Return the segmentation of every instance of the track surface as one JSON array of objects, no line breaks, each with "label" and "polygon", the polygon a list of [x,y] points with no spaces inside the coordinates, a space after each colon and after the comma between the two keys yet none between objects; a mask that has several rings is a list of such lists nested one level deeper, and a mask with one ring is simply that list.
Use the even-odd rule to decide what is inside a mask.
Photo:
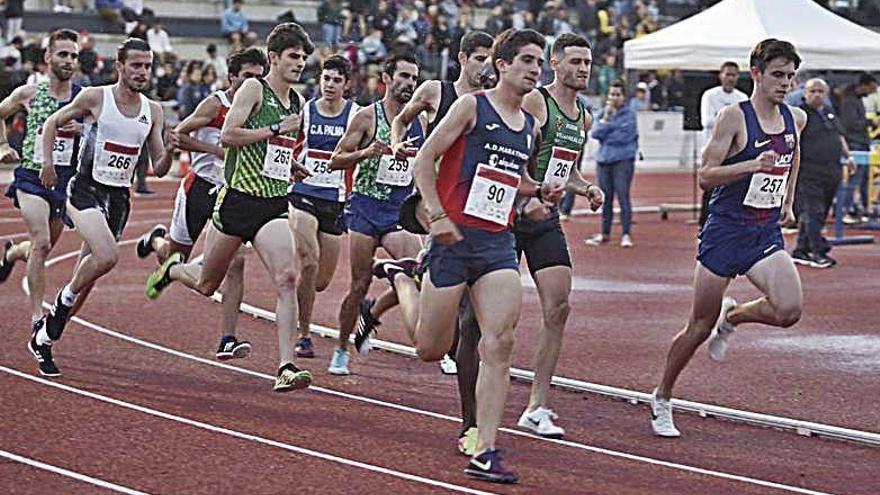
[{"label": "track surface", "polygon": [[[255,344],[251,357],[221,365],[212,359],[218,337],[216,304],[175,286],[154,303],[143,298],[143,281],[153,264],[137,259],[130,243],[122,246],[120,264],[96,289],[78,322],[72,322],[54,355],[65,376],[52,381],[41,379],[25,346],[30,329],[22,286],[23,264],[0,289],[5,342],[0,355],[0,493],[192,493],[445,493],[468,490],[501,493],[675,494],[879,493],[880,449],[678,413],[676,419],[684,437],[670,441],[651,436],[647,408],[593,395],[553,390],[553,407],[567,431],[565,442],[551,442],[508,430],[499,437],[509,463],[522,476],[519,486],[500,486],[471,481],[461,473],[467,461],[456,453],[458,404],[454,378],[441,375],[435,365],[379,351],[352,362],[353,376],[337,378],[326,374],[332,342],[317,338],[318,358],[299,363],[315,372],[315,386],[309,391],[281,395],[270,392],[278,340],[270,323],[242,316],[239,335]],[[872,245],[835,249],[840,265],[832,270],[801,270],[806,302],[804,319],[790,330],[745,327],[737,333],[727,361],[718,365],[699,352],[676,389],[680,398],[876,432],[880,419],[876,398],[880,351],[876,314],[880,247]],[[664,222],[655,214],[637,214],[634,229],[635,250],[624,250],[614,245],[591,249],[580,241],[598,227],[598,216],[578,217],[566,224],[576,275],[571,317],[557,375],[643,391],[649,391],[657,380],[670,338],[680,329],[688,314],[696,228],[684,223],[691,213],[679,213]],[[690,176],[670,174],[638,177],[634,193],[635,205],[687,202],[690,198]],[[155,183],[161,195],[154,199],[136,199],[125,239],[133,239],[156,222],[168,222],[175,183]],[[513,365],[529,369],[541,320],[536,291],[526,288]],[[349,278],[344,257],[332,286],[318,297],[314,322],[336,328],[336,312]],[[274,307],[272,288],[255,254],[248,255],[246,302],[269,310]],[[503,425],[512,428],[528,397],[528,383],[514,381]],[[74,258],[58,259],[49,269],[47,299],[69,278]],[[6,202],[0,212],[0,238],[24,231],[17,213]],[[380,338],[407,344],[396,314],[390,314],[381,329]],[[51,256],[57,257],[78,249],[75,235],[67,232]],[[756,295],[746,282],[736,281],[730,293],[742,301]],[[61,475],[47,465],[68,470]]]}]

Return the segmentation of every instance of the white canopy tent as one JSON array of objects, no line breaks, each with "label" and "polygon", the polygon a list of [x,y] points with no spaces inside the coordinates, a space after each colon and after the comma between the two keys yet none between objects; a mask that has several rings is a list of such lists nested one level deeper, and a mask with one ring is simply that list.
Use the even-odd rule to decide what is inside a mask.
[{"label": "white canopy tent", "polygon": [[627,69],[645,70],[654,69],[717,70],[722,62],[732,60],[744,67],[748,67],[748,54],[757,42],[767,38],[776,38],[794,43],[803,61],[802,68],[809,70],[880,70],[880,35],[824,9],[811,0],[725,0],[704,11],[651,34],[626,42],[624,46],[624,62]]}]

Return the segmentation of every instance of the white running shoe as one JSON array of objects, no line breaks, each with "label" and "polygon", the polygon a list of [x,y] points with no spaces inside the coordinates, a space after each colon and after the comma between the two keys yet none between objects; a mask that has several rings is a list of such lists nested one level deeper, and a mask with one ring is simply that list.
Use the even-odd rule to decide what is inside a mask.
[{"label": "white running shoe", "polygon": [[672,438],[678,437],[682,434],[675,426],[673,422],[671,401],[662,399],[657,396],[657,390],[655,389],[652,394],[651,403],[652,420],[651,424],[654,434],[658,436]]},{"label": "white running shoe", "polygon": [[632,248],[634,245],[632,241],[631,236],[628,234],[624,234],[621,238],[620,246],[624,248]]},{"label": "white running shoe", "polygon": [[517,425],[521,428],[529,430],[542,437],[551,438],[562,438],[565,432],[564,429],[554,424],[552,421],[558,419],[558,415],[548,408],[539,407],[530,413],[527,408],[520,417]]},{"label": "white running shoe", "polygon": [[439,364],[441,371],[444,375],[457,375],[457,364],[448,354],[444,354],[444,355]]},{"label": "white running shoe", "polygon": [[599,246],[609,241],[608,237],[602,234],[595,234],[589,238],[584,241],[587,245],[594,246]]},{"label": "white running shoe", "polygon": [[724,358],[731,338],[735,328],[727,319],[728,312],[738,304],[733,298],[727,297],[723,299],[720,314],[718,319],[712,336],[709,342],[708,347],[710,358],[716,361],[722,361]]}]

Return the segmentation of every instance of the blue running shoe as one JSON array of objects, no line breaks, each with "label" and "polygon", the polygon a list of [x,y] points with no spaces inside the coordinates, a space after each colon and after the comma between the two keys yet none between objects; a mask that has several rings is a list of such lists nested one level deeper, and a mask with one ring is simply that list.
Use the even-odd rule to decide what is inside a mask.
[{"label": "blue running shoe", "polygon": [[351,374],[348,367],[350,357],[348,351],[345,349],[336,348],[334,351],[328,372],[334,375],[338,375],[342,376]]},{"label": "blue running shoe", "polygon": [[296,357],[303,358],[314,358],[315,356],[314,346],[312,341],[310,337],[300,337],[297,342],[295,349],[295,353]]},{"label": "blue running shoe", "polygon": [[471,459],[464,473],[469,476],[476,479],[489,482],[510,484],[518,482],[518,477],[514,472],[504,469],[501,462],[501,451],[497,449],[492,450],[487,450]]}]

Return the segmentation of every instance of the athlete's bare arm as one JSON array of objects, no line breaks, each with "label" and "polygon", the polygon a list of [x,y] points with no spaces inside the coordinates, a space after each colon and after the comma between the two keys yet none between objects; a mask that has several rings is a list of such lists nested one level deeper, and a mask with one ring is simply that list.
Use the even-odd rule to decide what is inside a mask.
[{"label": "athlete's bare arm", "polygon": [[99,116],[103,102],[103,87],[90,87],[82,90],[73,101],[58,110],[47,118],[43,125],[43,142],[39,144],[43,147],[43,166],[40,174],[43,185],[47,187],[53,187],[57,181],[57,176],[55,172],[53,161],[53,148],[58,128],[63,127],[75,120],[88,116]]},{"label": "athlete's bare arm", "polygon": [[180,142],[180,147],[185,150],[212,154],[222,159],[224,156],[224,150],[221,146],[195,139],[189,134],[206,126],[214,120],[218,113],[222,105],[220,101],[217,97],[208,97],[201,102],[196,108],[194,112],[181,122],[174,130]]},{"label": "athlete's bare arm", "polygon": [[[263,92],[262,83],[256,79],[247,79],[235,94],[231,107],[224,122],[221,132],[221,145],[228,147],[240,147],[266,140],[274,136],[269,126],[256,129],[246,129],[244,125],[248,117],[259,110]],[[288,134],[298,129],[300,114],[298,113],[286,117],[279,122],[281,134]]]},{"label": "athlete's bare arm", "polygon": [[336,147],[331,157],[330,168],[336,170],[352,168],[364,159],[377,157],[384,153],[390,152],[390,148],[385,144],[372,139],[375,129],[375,107],[371,105],[360,110],[356,113]]},{"label": "athlete's bare arm", "polygon": [[786,193],[784,201],[780,223],[787,224],[795,221],[793,207],[800,163],[800,139],[801,133],[806,124],[807,119],[807,115],[802,109],[789,106],[789,110],[792,112],[795,122],[797,137],[797,144],[795,148],[788,180]]},{"label": "athlete's bare arm", "polygon": [[721,167],[721,163],[728,157],[733,155],[745,147],[746,132],[744,116],[738,105],[729,105],[719,112],[711,138],[703,151],[703,164],[698,172],[700,187],[706,190],[735,181],[747,175],[760,170],[773,168],[778,157],[777,153],[770,151],[762,152],[756,159]]},{"label": "athlete's bare arm", "polygon": [[[586,180],[580,172],[580,165],[583,159],[584,149],[581,149],[566,184],[566,190],[570,191],[576,194],[586,197],[589,201],[591,210],[596,211],[604,202],[604,194],[600,188],[594,184]],[[588,136],[592,123],[592,115],[585,111],[584,120],[584,131]],[[584,146],[588,143],[585,141]]]},{"label": "athlete's bare arm", "polygon": [[391,139],[390,137],[391,148],[397,151],[406,132],[413,121],[424,112],[428,121],[438,112],[441,95],[440,89],[441,85],[440,81],[432,80],[426,82],[419,86],[408,103],[404,107],[400,113],[394,118],[391,124]]},{"label": "athlete's bare arm", "polygon": [[525,96],[523,100],[522,108],[531,114],[535,119],[535,126],[539,128],[543,127],[547,119],[547,106],[544,98],[540,91],[536,90],[533,90]]},{"label": "athlete's bare arm", "polygon": [[164,176],[169,170],[173,157],[173,152],[179,143],[177,137],[170,131],[170,127],[166,129],[164,114],[159,104],[150,100],[152,119],[152,124],[150,132],[147,138],[147,145],[154,172],[158,177]]},{"label": "athlete's bare arm", "polygon": [[[0,103],[0,162],[14,162],[20,160],[18,153],[9,145],[6,130],[5,121],[21,109],[25,108],[28,103],[36,93],[36,87],[31,85],[26,85],[17,88]],[[38,147],[41,143],[35,143]]]}]

